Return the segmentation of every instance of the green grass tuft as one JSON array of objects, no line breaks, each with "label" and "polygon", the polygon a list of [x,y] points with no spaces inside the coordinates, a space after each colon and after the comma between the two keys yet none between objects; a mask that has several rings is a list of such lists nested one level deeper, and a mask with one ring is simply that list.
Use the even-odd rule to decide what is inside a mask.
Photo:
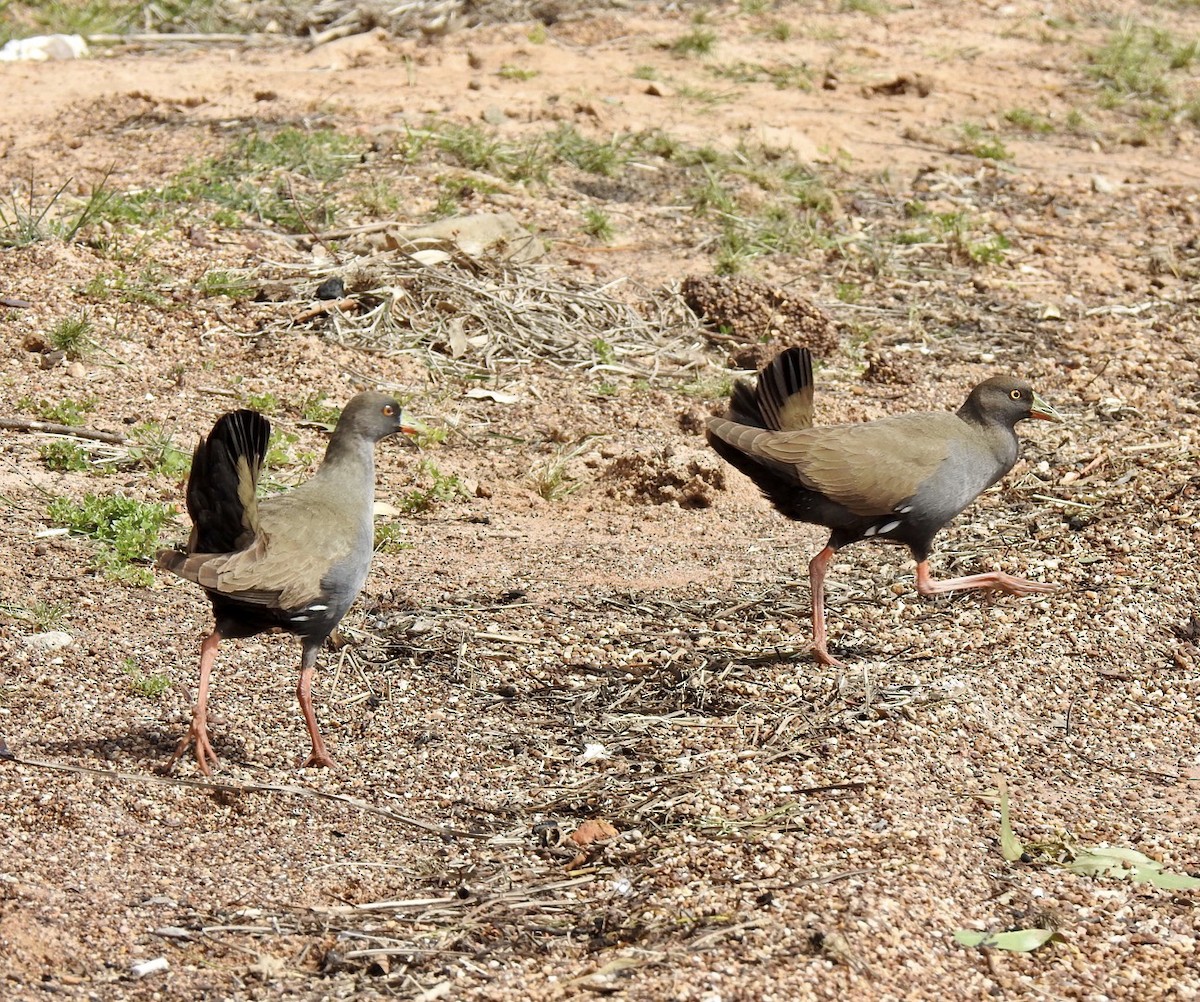
[{"label": "green grass tuft", "polygon": [[79,358],[92,343],[93,325],[84,312],[60,319],[49,332],[47,340],[53,348],[64,352],[70,358]]},{"label": "green grass tuft", "polygon": [[162,674],[147,675],[136,664],[133,659],[126,657],[122,664],[122,671],[128,676],[130,689],[136,694],[147,699],[158,699],[171,687],[171,681],[168,675]]}]

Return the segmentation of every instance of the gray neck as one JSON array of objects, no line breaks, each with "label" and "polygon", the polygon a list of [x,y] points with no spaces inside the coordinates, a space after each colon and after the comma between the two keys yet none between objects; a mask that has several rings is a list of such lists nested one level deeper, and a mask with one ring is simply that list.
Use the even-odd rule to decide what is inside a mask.
[{"label": "gray neck", "polygon": [[341,434],[336,430],[329,443],[324,459],[313,480],[320,481],[328,488],[332,481],[346,502],[366,496],[369,504],[374,499],[374,443],[358,434]]}]

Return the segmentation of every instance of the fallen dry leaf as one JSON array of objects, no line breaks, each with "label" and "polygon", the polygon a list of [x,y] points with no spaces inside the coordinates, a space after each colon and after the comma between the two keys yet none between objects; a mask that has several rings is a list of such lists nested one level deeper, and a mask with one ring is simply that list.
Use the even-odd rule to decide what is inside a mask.
[{"label": "fallen dry leaf", "polygon": [[583,822],[574,832],[567,836],[565,841],[570,842],[580,847],[581,851],[567,863],[565,869],[569,871],[579,867],[592,855],[587,851],[587,847],[596,842],[617,837],[620,832],[610,823],[601,819],[593,819]]}]

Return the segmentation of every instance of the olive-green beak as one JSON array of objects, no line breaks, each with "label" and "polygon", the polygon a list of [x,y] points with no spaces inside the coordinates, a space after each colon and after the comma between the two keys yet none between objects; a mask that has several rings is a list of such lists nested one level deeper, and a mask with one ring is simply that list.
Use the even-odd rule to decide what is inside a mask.
[{"label": "olive-green beak", "polygon": [[1060,422],[1064,420],[1063,416],[1051,406],[1048,404],[1035,392],[1033,395],[1032,400],[1030,416],[1036,419]]}]

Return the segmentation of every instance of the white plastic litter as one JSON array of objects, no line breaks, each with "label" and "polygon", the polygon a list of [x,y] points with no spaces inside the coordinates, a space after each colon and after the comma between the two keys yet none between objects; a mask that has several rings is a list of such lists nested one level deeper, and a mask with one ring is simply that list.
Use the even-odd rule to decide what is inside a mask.
[{"label": "white plastic litter", "polygon": [[161,956],[150,960],[133,965],[130,971],[131,975],[135,978],[140,979],[152,974],[169,971],[169,964],[166,958]]},{"label": "white plastic litter", "polygon": [[0,49],[0,61],[37,61],[62,60],[79,58],[87,54],[88,50],[87,44],[80,35],[53,34],[20,39],[12,39]]}]

